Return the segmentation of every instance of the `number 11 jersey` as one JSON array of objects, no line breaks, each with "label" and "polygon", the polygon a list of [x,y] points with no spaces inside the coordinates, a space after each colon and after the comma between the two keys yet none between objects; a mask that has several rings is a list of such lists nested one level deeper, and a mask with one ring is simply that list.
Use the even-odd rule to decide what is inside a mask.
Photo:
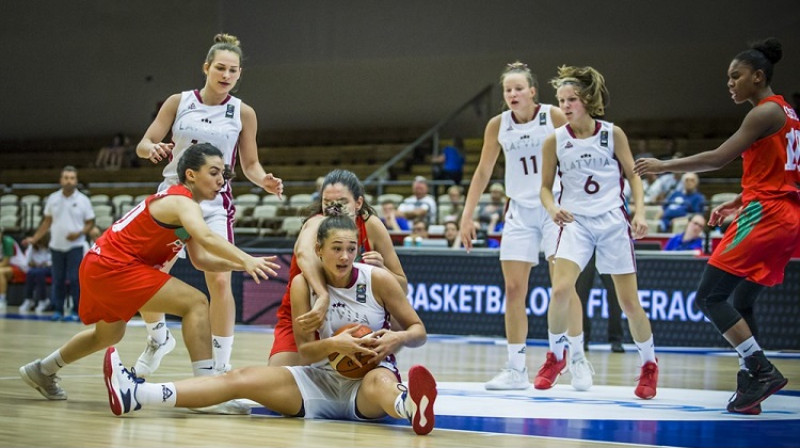
[{"label": "number 11 jersey", "polygon": [[[505,158],[505,181],[506,195],[514,201],[526,207],[533,208],[541,205],[540,192],[542,181],[541,169],[542,145],[546,137],[553,133],[554,129],[551,114],[551,105],[541,104],[535,112],[531,121],[524,123],[518,123],[514,120],[512,110],[507,110],[502,113],[498,140],[503,150]],[[557,177],[552,188],[556,198],[560,185]]]}]

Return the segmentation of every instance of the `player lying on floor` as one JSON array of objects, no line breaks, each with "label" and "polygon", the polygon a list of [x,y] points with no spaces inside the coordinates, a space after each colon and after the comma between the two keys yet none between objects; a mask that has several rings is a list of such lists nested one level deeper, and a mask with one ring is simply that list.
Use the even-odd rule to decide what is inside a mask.
[{"label": "player lying on floor", "polygon": [[[317,338],[315,333],[294,329],[300,355],[312,365],[285,367],[256,366],[236,369],[217,377],[193,378],[171,383],[147,383],[125,368],[113,347],[108,349],[104,361],[105,380],[112,412],[119,415],[149,406],[202,407],[234,399],[250,399],[286,416],[367,421],[389,416],[409,419],[416,434],[428,434],[434,427],[434,402],[437,394],[435,378],[422,366],[414,366],[409,371],[408,387],[401,382],[394,354],[402,346],[417,347],[426,342],[426,331],[419,317],[410,305],[398,283],[388,271],[354,262],[357,251],[357,230],[352,219],[345,216],[330,216],[319,225],[317,251],[322,263],[330,299],[327,315]],[[315,298],[301,274],[293,279],[291,292],[293,318],[310,311]],[[342,372],[346,363],[328,362],[335,354],[344,354],[367,371],[363,378],[351,379],[338,372],[333,364]],[[341,328],[353,323],[367,325],[373,332],[369,335],[357,338],[358,327],[336,332]],[[393,315],[405,330],[393,331],[389,329],[389,317]]]}]

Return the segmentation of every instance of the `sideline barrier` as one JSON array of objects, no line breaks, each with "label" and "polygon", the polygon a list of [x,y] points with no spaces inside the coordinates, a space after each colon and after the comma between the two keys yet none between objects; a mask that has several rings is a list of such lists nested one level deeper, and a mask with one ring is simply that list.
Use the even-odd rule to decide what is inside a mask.
[{"label": "sideline barrier", "polygon": [[[398,255],[408,278],[409,286],[408,298],[425,323],[428,333],[437,334],[504,336],[504,312],[503,281],[497,250],[477,249],[470,254],[446,249],[397,248]],[[637,251],[639,298],[651,321],[657,346],[727,347],[727,343],[704,317],[694,302],[695,291],[706,263],[706,258],[655,251]],[[756,316],[759,328],[759,343],[766,349],[800,350],[800,273],[800,260],[792,260],[787,267],[784,284],[764,290],[756,306]],[[237,301],[237,322],[272,325],[276,322],[275,313],[286,288],[291,251],[284,249],[257,252],[279,255],[279,263],[283,266],[278,277],[257,285],[248,277],[234,274],[234,295]],[[546,312],[551,288],[544,259],[532,270],[527,301],[529,321],[529,338],[547,340]],[[606,292],[597,276],[587,306],[592,322],[593,341],[604,341],[607,333],[607,315]],[[180,260],[173,271],[178,277],[205,291],[204,278],[185,260]],[[626,343],[632,341],[625,322]]]}]

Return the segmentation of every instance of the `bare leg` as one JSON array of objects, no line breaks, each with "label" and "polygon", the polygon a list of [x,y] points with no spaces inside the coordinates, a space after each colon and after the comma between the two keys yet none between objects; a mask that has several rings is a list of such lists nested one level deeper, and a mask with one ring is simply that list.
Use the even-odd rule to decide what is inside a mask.
[{"label": "bare leg", "polygon": [[527,339],[528,331],[528,317],[525,311],[530,271],[532,267],[532,263],[517,261],[502,261],[501,264],[505,283],[506,301],[505,324],[506,336],[509,344],[525,344]]},{"label": "bare leg", "polygon": [[[143,310],[140,310],[140,314],[145,322],[147,324],[151,324],[156,322],[165,320],[165,314],[162,312],[151,312]],[[174,258],[164,265],[161,270],[162,272],[169,273],[172,268],[177,261],[178,257],[174,257]]]},{"label": "bare leg", "polygon": [[142,307],[142,311],[166,313],[182,316],[182,331],[185,343],[192,361],[211,359],[211,345],[210,328],[208,314],[208,303],[202,292],[178,279],[173,277]]},{"label": "bare leg", "polygon": [[[548,310],[548,324],[549,332],[555,334],[565,333],[574,325],[582,330],[582,314],[580,310],[580,303],[575,286],[577,279],[580,274],[580,267],[575,263],[566,259],[557,259],[554,265],[553,274],[553,285],[550,304]],[[575,335],[580,334],[573,327],[572,331]]]},{"label": "bare leg", "polygon": [[12,271],[11,267],[0,267],[0,294],[5,295],[7,292],[8,282],[12,275]]},{"label": "bare leg", "polygon": [[301,365],[302,361],[300,355],[296,352],[282,352],[272,355],[269,359],[268,365],[276,367],[281,366],[292,366]]},{"label": "bare leg", "polygon": [[652,332],[650,322],[639,301],[637,280],[635,272],[628,274],[612,274],[612,278],[614,283],[620,305],[627,317],[631,334],[635,342],[642,342],[646,341],[652,337]]},{"label": "bare leg", "polygon": [[750,328],[744,319],[740,319],[736,324],[726,331],[723,335],[726,340],[735,348],[754,335]]},{"label": "bare leg", "polygon": [[384,368],[376,368],[368,373],[363,380],[358,392],[356,399],[356,407],[359,413],[365,417],[370,418],[378,418],[388,415],[397,418],[406,418],[406,415],[399,415],[396,410],[394,404],[397,396],[401,394],[402,390],[398,388],[399,383],[393,373]]},{"label": "bare leg", "polygon": [[75,335],[59,349],[63,360],[67,363],[72,363],[94,353],[102,350],[119,342],[124,335],[127,323],[123,321],[109,323],[102,321],[98,321],[93,328],[87,329]]},{"label": "bare leg", "polygon": [[231,272],[205,272],[206,281],[209,291],[211,304],[210,307],[211,331],[213,335],[226,337],[233,336],[235,323],[235,303],[232,291],[232,287]]},{"label": "bare leg", "polygon": [[176,406],[195,408],[204,407],[239,398],[243,398],[253,400],[272,410],[287,415],[296,415],[301,411],[303,402],[302,396],[293,376],[287,368],[258,366],[235,369],[223,375],[203,377],[196,377],[175,382],[176,392]]}]

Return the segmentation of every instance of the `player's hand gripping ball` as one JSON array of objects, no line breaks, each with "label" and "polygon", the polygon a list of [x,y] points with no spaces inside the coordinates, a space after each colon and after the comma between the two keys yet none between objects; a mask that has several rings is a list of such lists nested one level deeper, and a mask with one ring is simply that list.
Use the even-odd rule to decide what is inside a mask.
[{"label": "player's hand gripping ball", "polygon": [[[362,378],[371,370],[377,367],[378,363],[367,363],[368,356],[357,352],[355,356],[362,365],[359,367],[351,358],[344,354],[334,352],[328,355],[329,361],[332,367],[339,373],[347,378],[356,379]],[[352,323],[343,326],[336,331],[334,336],[354,327],[359,327],[351,334],[355,338],[369,338],[373,331],[367,325]]]}]

